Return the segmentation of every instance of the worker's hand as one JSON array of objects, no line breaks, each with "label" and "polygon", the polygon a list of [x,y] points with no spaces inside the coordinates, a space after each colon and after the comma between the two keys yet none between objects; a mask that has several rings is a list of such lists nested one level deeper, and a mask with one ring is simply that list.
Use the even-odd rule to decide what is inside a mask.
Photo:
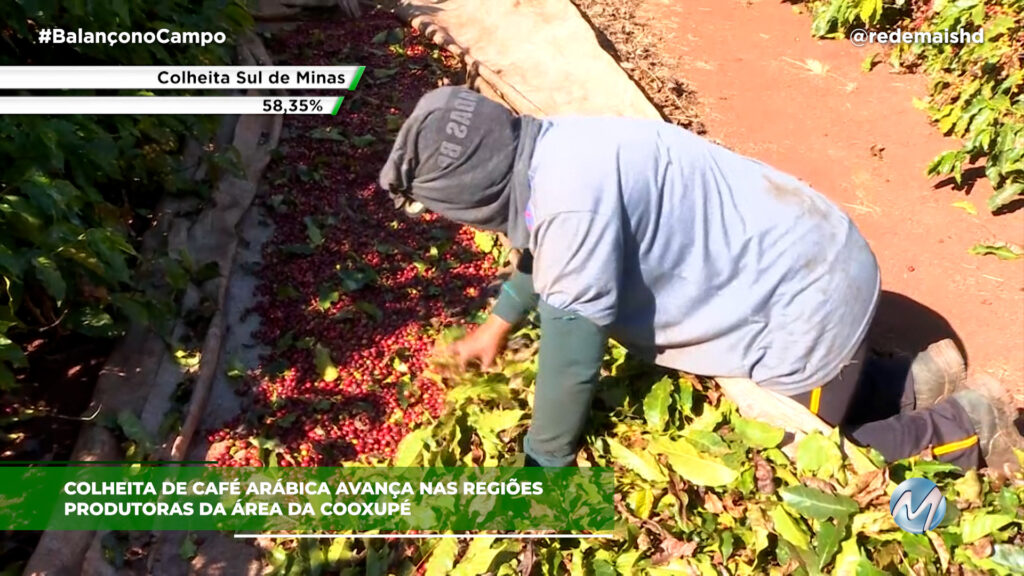
[{"label": "worker's hand", "polygon": [[463,338],[453,343],[449,349],[449,353],[463,370],[472,362],[477,362],[484,371],[492,367],[495,360],[503,350],[512,325],[499,317],[492,314],[483,324]]}]

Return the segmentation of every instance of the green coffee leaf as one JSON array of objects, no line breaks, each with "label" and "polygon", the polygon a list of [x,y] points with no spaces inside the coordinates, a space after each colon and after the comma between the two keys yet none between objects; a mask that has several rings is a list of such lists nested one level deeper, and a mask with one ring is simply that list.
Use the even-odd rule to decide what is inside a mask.
[{"label": "green coffee leaf", "polygon": [[1024,546],[1016,546],[1008,544],[995,544],[992,556],[988,559],[998,566],[1009,569],[1013,573],[1020,574],[1024,573]]},{"label": "green coffee leaf", "polygon": [[613,460],[617,463],[634,472],[646,480],[653,482],[665,482],[667,479],[660,465],[647,452],[637,453],[632,451],[615,440],[607,437],[605,441],[609,447]]},{"label": "green coffee leaf", "polygon": [[497,243],[496,236],[492,233],[481,231],[476,231],[474,235],[474,242],[477,248],[483,253],[489,253],[493,251]]},{"label": "green coffee leaf", "polygon": [[334,141],[347,142],[347,138],[342,134],[338,132],[332,127],[327,127],[325,128],[317,128],[310,131],[308,135],[312,138],[317,139],[330,140]]},{"label": "green coffee leaf", "polygon": [[859,506],[853,499],[846,496],[830,494],[816,488],[805,486],[788,486],[779,490],[780,495],[785,503],[797,512],[809,518],[824,521],[830,519],[846,518],[850,515],[859,511]]},{"label": "green coffee leaf", "polygon": [[721,486],[730,484],[737,479],[740,473],[716,458],[700,453],[691,445],[684,440],[670,440],[664,437],[656,437],[648,444],[648,450],[654,453],[665,455],[669,465],[675,472],[688,481],[701,486]]},{"label": "green coffee leaf", "polygon": [[694,391],[692,383],[688,380],[680,378],[675,395],[677,408],[686,414],[692,415],[693,395]]},{"label": "green coffee leaf", "polygon": [[987,201],[987,205],[993,213],[1010,203],[1024,194],[1024,182],[1017,181],[1007,183],[990,195]]},{"label": "green coffee leaf", "polygon": [[470,543],[462,559],[451,573],[451,576],[475,576],[488,573],[495,559],[505,548],[504,542],[495,548],[496,538],[474,538]]},{"label": "green coffee leaf", "polygon": [[663,430],[668,421],[669,415],[669,408],[672,392],[674,387],[671,378],[665,377],[658,381],[644,399],[643,403],[644,413],[648,425],[653,431],[660,432]]},{"label": "green coffee leaf", "polygon": [[226,377],[233,379],[238,379],[244,377],[247,371],[245,365],[236,357],[232,357],[229,361],[226,367]]},{"label": "green coffee leaf", "polygon": [[810,539],[806,530],[779,505],[774,507],[769,514],[776,531],[783,539],[797,547],[804,550],[809,549],[810,543]]},{"label": "green coffee leaf", "polygon": [[402,439],[397,448],[393,461],[393,465],[397,467],[407,467],[414,466],[419,462],[422,455],[433,432],[432,428],[422,428],[407,435]]},{"label": "green coffee leaf", "polygon": [[23,367],[27,365],[27,359],[20,347],[1,333],[0,334],[0,364],[5,362],[17,367]]},{"label": "green coffee leaf", "polygon": [[10,390],[15,388],[16,380],[14,374],[2,363],[0,363],[0,391]]},{"label": "green coffee leaf", "polygon": [[840,542],[845,535],[845,521],[841,527],[839,523],[829,522],[823,522],[816,537],[816,547],[819,557],[818,569],[823,570],[828,565],[839,550]]},{"label": "green coffee leaf", "polygon": [[591,574],[594,576],[618,576],[618,574],[613,563],[609,560],[609,552],[606,550],[599,550],[591,562]]},{"label": "green coffee leaf", "polygon": [[183,541],[179,549],[179,554],[182,559],[186,561],[190,561],[196,556],[198,549],[193,535],[189,534]]},{"label": "green coffee leaf", "polygon": [[351,138],[350,141],[355,147],[360,148],[365,148],[367,147],[376,141],[376,139],[373,135],[369,134],[364,134],[366,135],[356,136]]},{"label": "green coffee leaf", "polygon": [[637,517],[644,519],[649,517],[653,508],[654,502],[654,495],[652,490],[645,486],[638,488],[627,495],[626,500],[627,505]]},{"label": "green coffee leaf", "polygon": [[104,264],[103,275],[114,282],[125,283],[131,281],[131,273],[125,256],[136,256],[136,252],[122,235],[112,230],[100,228],[93,228],[86,231],[85,236],[89,246]]},{"label": "green coffee leaf", "polygon": [[957,494],[957,500],[974,505],[981,505],[982,493],[982,486],[978,474],[976,470],[968,470],[964,475],[954,483],[954,488]]},{"label": "green coffee leaf", "polygon": [[122,334],[124,330],[122,326],[115,322],[111,315],[99,307],[83,307],[73,309],[69,312],[67,320],[68,325],[78,332],[87,336],[105,338]]},{"label": "green coffee leaf", "polygon": [[901,536],[901,544],[907,556],[912,558],[929,559],[935,555],[934,550],[928,538],[922,534],[916,534],[908,532],[904,532]]},{"label": "green coffee leaf", "polygon": [[326,558],[319,542],[312,540],[307,540],[307,553],[309,565],[307,573],[311,576],[319,576],[323,571],[326,562]]},{"label": "green coffee leaf", "polygon": [[334,289],[328,285],[323,285],[319,288],[318,295],[318,306],[321,311],[327,311],[339,300],[340,296],[339,291]]},{"label": "green coffee leaf", "polygon": [[66,284],[56,264],[50,258],[43,256],[39,256],[32,260],[36,277],[42,284],[48,293],[52,296],[59,306],[62,304],[66,296],[67,289]]},{"label": "green coffee leaf", "polygon": [[276,568],[284,568],[288,563],[290,557],[288,551],[278,544],[271,551],[268,558],[270,565]]},{"label": "green coffee leaf", "polygon": [[312,217],[307,217],[302,221],[304,221],[306,228],[309,246],[315,248],[320,246],[324,241],[323,233],[314,221]]},{"label": "green coffee leaf", "polygon": [[314,362],[318,373],[325,382],[332,382],[338,378],[339,374],[338,369],[333,362],[329,349],[317,343],[314,353]]},{"label": "green coffee leaf", "polygon": [[1022,257],[1024,254],[1020,247],[1004,243],[988,244],[978,243],[969,250],[969,254],[978,255],[993,255],[1002,260],[1014,260]]},{"label": "green coffee leaf", "polygon": [[355,302],[355,307],[368,315],[376,321],[383,319],[383,312],[372,303],[364,301]]},{"label": "green coffee leaf", "polygon": [[964,544],[969,544],[985,536],[990,535],[1016,519],[1012,516],[1000,514],[991,514],[981,510],[975,510],[963,513],[960,524],[962,537]]},{"label": "green coffee leaf", "polygon": [[697,451],[715,456],[720,456],[730,453],[733,449],[716,433],[704,430],[692,430],[688,428],[683,430],[683,438],[691,444]]},{"label": "green coffee leaf", "polygon": [[352,540],[345,538],[337,538],[332,540],[327,553],[327,561],[330,566],[337,568],[340,563],[347,562],[357,556],[352,549]]},{"label": "green coffee leaf", "polygon": [[632,551],[621,553],[615,560],[615,574],[634,574],[634,568],[643,552],[639,550],[632,550]]},{"label": "green coffee leaf", "polygon": [[809,472],[819,477],[827,477],[833,475],[841,468],[843,459],[842,454],[838,446],[828,438],[815,431],[801,439],[797,447],[796,461],[798,470],[802,472]]},{"label": "green coffee leaf", "polygon": [[738,436],[747,444],[754,448],[763,449],[776,447],[783,439],[785,431],[765,423],[745,418],[736,415],[732,420],[733,427]]},{"label": "green coffee leaf", "polygon": [[155,444],[151,436],[138,418],[133,412],[126,410],[122,410],[117,417],[117,425],[128,439],[135,443],[139,450],[146,454],[152,453]]},{"label": "green coffee leaf", "polygon": [[459,548],[458,540],[451,538],[447,538],[441,540],[434,548],[431,553],[424,572],[425,576],[445,576],[449,575],[454,567],[455,561]]},{"label": "green coffee leaf", "polygon": [[997,503],[1002,512],[1012,515],[1015,515],[1021,506],[1021,500],[1019,496],[1013,492],[1010,486],[1004,486],[1000,491],[997,497]]},{"label": "green coffee leaf", "polygon": [[511,428],[520,422],[525,412],[522,410],[498,410],[486,412],[480,415],[476,418],[477,428],[485,432],[500,432]]}]

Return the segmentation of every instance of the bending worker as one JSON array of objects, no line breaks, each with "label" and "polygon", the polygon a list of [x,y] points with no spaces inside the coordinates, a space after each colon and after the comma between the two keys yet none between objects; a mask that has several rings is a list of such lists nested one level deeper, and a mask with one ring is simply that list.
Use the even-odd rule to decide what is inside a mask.
[{"label": "bending worker", "polygon": [[[514,326],[537,307],[541,333],[533,418],[523,446],[528,464],[554,467],[574,464],[609,337],[633,353],[661,366],[703,376],[748,378],[768,389],[798,400],[857,444],[873,447],[892,462],[931,449],[936,456],[966,468],[1015,463],[1012,447],[1022,445],[1007,407],[993,398],[996,391],[967,383],[963,358],[951,340],[939,342],[918,355],[903,373],[873,368],[864,343],[881,293],[876,257],[852,222],[837,206],[795,178],[666,122],[612,117],[561,117],[541,119],[512,113],[503,106],[463,87],[442,87],[424,95],[400,131],[379,181],[401,207],[425,208],[458,223],[505,234],[525,256],[503,289],[487,321],[453,346],[460,360],[491,365]],[[894,396],[903,409],[869,422],[850,406],[865,393]]]}]

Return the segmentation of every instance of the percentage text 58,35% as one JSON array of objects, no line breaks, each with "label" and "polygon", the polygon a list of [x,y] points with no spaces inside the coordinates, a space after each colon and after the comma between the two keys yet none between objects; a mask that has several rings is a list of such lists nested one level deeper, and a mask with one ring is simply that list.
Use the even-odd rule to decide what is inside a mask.
[{"label": "percentage text 58,35%", "polygon": [[267,98],[262,101],[262,112],[267,113],[294,114],[337,114],[342,97],[279,97],[275,98]]}]

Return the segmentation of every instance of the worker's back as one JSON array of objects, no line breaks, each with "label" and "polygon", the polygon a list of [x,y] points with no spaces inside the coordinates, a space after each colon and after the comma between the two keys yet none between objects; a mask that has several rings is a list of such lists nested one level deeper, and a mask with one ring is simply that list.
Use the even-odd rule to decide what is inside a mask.
[{"label": "worker's back", "polygon": [[788,395],[805,391],[833,377],[865,334],[880,292],[877,264],[867,245],[846,214],[800,181],[753,159],[746,158],[668,123],[617,118],[555,118],[546,120],[531,162],[530,243],[535,256],[534,287],[549,304],[577,312],[607,326],[612,337],[663,365],[703,375],[747,377]]}]

